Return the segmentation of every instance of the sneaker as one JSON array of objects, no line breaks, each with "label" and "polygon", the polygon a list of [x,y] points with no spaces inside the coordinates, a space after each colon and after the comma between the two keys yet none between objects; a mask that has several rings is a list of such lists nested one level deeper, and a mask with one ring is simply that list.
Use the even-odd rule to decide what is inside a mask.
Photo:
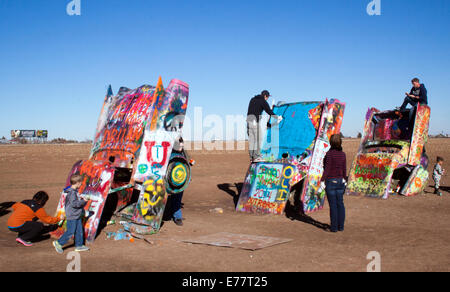
[{"label": "sneaker", "polygon": [[91,250],[87,247],[83,245],[84,246],[76,247],[75,250],[77,252],[82,252]]},{"label": "sneaker", "polygon": [[63,249],[61,245],[60,245],[58,241],[53,241],[52,243],[55,248],[56,252],[60,254],[64,253],[63,252]]},{"label": "sneaker", "polygon": [[174,219],[174,223],[178,226],[183,226],[183,220],[181,219]]},{"label": "sneaker", "polygon": [[30,243],[32,242],[26,241],[20,238],[16,238],[16,242],[20,243],[25,246],[28,247],[30,247],[34,244]]}]

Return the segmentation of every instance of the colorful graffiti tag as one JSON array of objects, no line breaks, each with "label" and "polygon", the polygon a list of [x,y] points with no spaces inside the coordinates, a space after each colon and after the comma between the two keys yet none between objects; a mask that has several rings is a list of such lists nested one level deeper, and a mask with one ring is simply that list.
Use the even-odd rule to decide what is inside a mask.
[{"label": "colorful graffiti tag", "polygon": [[115,150],[130,153],[135,156],[141,147],[141,142],[144,132],[144,123],[150,116],[152,109],[154,87],[144,85],[134,90],[125,88],[121,88],[117,96],[113,96],[111,88],[109,88],[103,106],[98,123],[90,158],[102,151],[108,152]]},{"label": "colorful graffiti tag", "polygon": [[173,145],[172,143],[179,134],[175,132],[157,131],[152,131],[146,130],[144,141],[145,147],[142,147],[140,156],[138,162],[138,167],[134,176],[136,181],[143,181],[143,187],[133,218],[133,222],[152,226],[155,230],[159,230],[159,225],[161,221],[168,194],[165,189],[164,179],[166,174],[167,168],[172,151]]},{"label": "colorful graffiti tag", "polygon": [[357,162],[350,174],[347,188],[352,191],[365,194],[370,197],[375,197],[386,198],[389,194],[389,188],[394,169],[392,166],[393,159],[393,155],[389,154],[361,154],[357,156]]},{"label": "colorful graffiti tag", "polygon": [[133,174],[134,180],[144,182],[133,218],[133,221],[153,227],[155,231],[159,230],[164,210],[168,195],[164,182],[169,162],[175,142],[180,138],[183,121],[187,106],[188,96],[188,85],[180,81],[172,82],[165,91],[161,80],[159,80],[154,97],[155,107],[151,119],[151,123],[147,124],[140,156],[137,162],[137,167]]},{"label": "colorful graffiti tag", "polygon": [[167,200],[168,195],[165,190],[164,183],[163,179],[154,180],[150,179],[144,182],[143,189],[132,218],[132,221],[139,224],[151,226],[152,229],[156,231],[159,230],[164,210]]},{"label": "colorful graffiti tag", "polygon": [[143,144],[139,158],[137,162],[138,168],[134,175],[134,180],[143,182],[148,177],[153,177],[157,180],[164,177],[165,175],[169,159],[171,155],[173,146],[173,142],[179,135],[177,132],[153,131],[146,130],[146,132]]},{"label": "colorful graffiti tag", "polygon": [[[304,156],[307,149],[311,149],[317,134],[317,129],[314,124],[315,120],[320,119],[322,112],[323,105],[318,102],[287,104],[275,107],[273,111],[276,114],[285,118],[279,125],[275,125],[267,130],[266,140],[264,139],[261,153],[265,161],[280,161],[283,157],[288,155],[292,160]],[[284,138],[289,136],[289,139]]]},{"label": "colorful graffiti tag", "polygon": [[409,178],[402,190],[399,192],[403,195],[408,196],[413,196],[422,193],[428,183],[429,175],[428,170],[424,169],[422,165],[419,165],[414,168],[412,175]]},{"label": "colorful graffiti tag", "polygon": [[[323,207],[325,195],[324,191],[319,193],[320,181],[323,171],[323,159],[330,146],[328,141],[332,134],[339,133],[342,124],[345,105],[337,100],[328,100],[323,103],[319,102],[312,102],[285,104],[274,107],[274,113],[284,118],[282,122],[278,124],[272,121],[272,125],[267,131],[261,152],[265,162],[251,165],[247,175],[245,184],[241,192],[239,204],[236,210],[247,212],[273,213],[278,214],[282,213],[286,203],[281,205],[271,201],[275,195],[277,188],[270,191],[263,188],[257,189],[257,186],[261,186],[257,176],[260,165],[271,163],[277,164],[279,174],[282,167],[290,166],[293,170],[289,180],[289,187],[285,187],[290,195],[291,187],[303,182],[302,192],[300,196],[303,206],[300,211],[306,213],[315,211]],[[273,181],[280,183],[279,178],[275,176]],[[263,196],[267,200],[262,200],[259,196]]]},{"label": "colorful graffiti tag", "polygon": [[320,188],[320,184],[323,172],[323,160],[330,147],[329,139],[335,134],[339,134],[343,119],[345,107],[345,103],[341,103],[337,100],[329,100],[331,101],[324,104],[324,109],[322,114],[321,121],[318,131],[317,139],[312,156],[311,164],[309,168],[308,175],[303,184],[303,190],[301,196],[301,200],[303,203],[303,213],[310,213],[323,208],[325,200],[325,191],[319,192]]},{"label": "colorful graffiti tag", "polygon": [[365,122],[361,139],[361,143],[358,151],[362,151],[363,144],[370,140],[372,140],[373,137],[374,127],[372,120],[375,114],[379,112],[379,110],[374,108],[369,108],[366,114],[365,121]]},{"label": "colorful graffiti tag", "polygon": [[[189,88],[188,84],[176,79],[172,80],[165,90],[160,77],[156,87],[145,85],[133,90],[123,87],[114,95],[110,86],[106,95],[98,122],[95,136],[89,159],[75,164],[69,175],[77,173],[83,175],[83,184],[78,193],[84,195],[90,195],[91,199],[86,209],[88,215],[84,226],[88,243],[94,240],[101,218],[106,201],[113,192],[117,197],[116,210],[122,209],[131,203],[134,190],[139,191],[139,198],[135,205],[132,218],[137,223],[147,225],[154,229],[150,233],[158,232],[168,194],[165,189],[165,181],[167,169],[172,157],[172,148],[180,138],[188,102]],[[60,218],[64,218],[64,207],[65,195],[63,191],[57,210],[57,214]],[[187,158],[185,152],[181,151],[176,154],[177,161],[183,163]],[[183,187],[186,187],[190,180],[190,170],[185,172],[189,177],[185,177]],[[182,165],[190,166],[187,162]]]},{"label": "colorful graffiti tag", "polygon": [[[86,242],[90,243],[94,241],[100,222],[105,203],[108,196],[114,171],[108,164],[95,164],[90,161],[83,163],[80,160],[73,168],[66,183],[66,188],[70,187],[70,175],[77,173],[83,175],[83,183],[79,190],[79,193],[85,195],[89,195],[90,199],[88,203],[85,207],[86,215],[83,219],[84,224],[85,238]],[[65,219],[65,206],[66,192],[63,190],[57,209],[57,217],[62,220]],[[65,230],[67,226],[63,225],[63,230]]]},{"label": "colorful graffiti tag", "polygon": [[366,118],[363,137],[357,154],[352,164],[346,193],[352,195],[358,195],[362,194],[369,197],[382,198],[387,199],[392,190],[392,181],[396,172],[400,173],[399,182],[400,194],[408,196],[417,194],[423,191],[428,181],[428,173],[425,168],[428,160],[424,152],[424,147],[427,140],[430,111],[428,106],[419,105],[414,120],[406,119],[406,127],[414,123],[414,131],[408,131],[408,127],[403,129],[404,133],[398,135],[397,140],[393,139],[395,132],[395,124],[402,119],[409,117],[409,112],[389,111],[381,112],[376,109],[369,109]]},{"label": "colorful graffiti tag", "polygon": [[411,148],[409,157],[408,164],[413,165],[419,165],[420,163],[424,147],[427,142],[428,138],[428,133],[430,117],[430,107],[422,105],[418,105],[416,116],[416,120],[411,143]]},{"label": "colorful graffiti tag", "polygon": [[290,180],[294,174],[294,168],[288,164],[266,163],[256,163],[251,165],[243,189],[242,193],[247,195],[241,196],[237,206],[237,211],[260,213],[282,214],[287,201],[290,189]]},{"label": "colorful graffiti tag", "polygon": [[303,202],[303,212],[308,213],[315,211],[323,207],[325,198],[325,191],[319,192],[321,180],[323,172],[323,160],[330,147],[329,143],[321,140],[317,140],[315,150],[312,159],[308,174],[305,180],[303,185],[303,189],[301,197],[301,201]]}]

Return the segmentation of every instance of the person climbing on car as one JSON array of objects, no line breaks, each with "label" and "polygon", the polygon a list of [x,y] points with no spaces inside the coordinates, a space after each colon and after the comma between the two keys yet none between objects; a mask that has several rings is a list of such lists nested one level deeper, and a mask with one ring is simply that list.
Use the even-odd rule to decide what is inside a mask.
[{"label": "person climbing on car", "polygon": [[265,111],[269,115],[281,121],[282,117],[275,114],[270,107],[267,101],[270,96],[269,91],[265,90],[259,95],[257,95],[250,100],[248,109],[247,118],[247,128],[249,139],[249,152],[250,158],[252,162],[261,162],[262,160],[260,150],[261,145],[260,121],[262,112]]},{"label": "person climbing on car", "polygon": [[424,105],[428,105],[427,90],[424,84],[421,84],[419,79],[418,78],[414,78],[411,82],[412,82],[413,86],[409,94],[407,92],[403,103],[399,109],[401,111],[405,110],[408,104],[412,105],[414,107],[418,104]]}]

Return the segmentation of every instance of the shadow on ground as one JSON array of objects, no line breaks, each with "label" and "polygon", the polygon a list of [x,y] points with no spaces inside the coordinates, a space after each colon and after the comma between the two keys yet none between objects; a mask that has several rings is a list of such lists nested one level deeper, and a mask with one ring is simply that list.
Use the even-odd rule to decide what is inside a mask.
[{"label": "shadow on ground", "polygon": [[[428,188],[424,190],[424,193],[427,194],[435,194],[435,191],[434,186],[429,186]],[[441,186],[440,189],[441,192],[445,192],[450,193],[450,187],[446,186]]]},{"label": "shadow on ground", "polygon": [[450,192],[450,187],[446,186],[442,186],[441,185],[440,190],[447,192]]},{"label": "shadow on ground", "polygon": [[16,202],[2,202],[4,203],[0,203],[0,217],[4,216],[10,213],[12,211],[8,210],[8,209],[12,207]]},{"label": "shadow on ground", "polygon": [[237,206],[239,199],[240,194],[243,187],[243,183],[236,183],[232,184],[228,183],[223,183],[225,184],[218,184],[217,187],[228,194],[233,197],[234,206],[237,207]]},{"label": "shadow on ground", "polygon": [[328,231],[330,230],[330,225],[328,224],[322,223],[305,214],[297,207],[292,206],[290,202],[288,201],[286,205],[285,212],[286,217],[291,220],[295,220],[312,225],[323,230]]},{"label": "shadow on ground", "polygon": [[[285,211],[286,217],[291,220],[295,220],[312,225],[318,228],[328,231],[330,228],[329,224],[322,223],[301,212],[302,208],[300,204],[297,206],[292,206],[289,200],[286,205]],[[228,183],[218,184],[217,187],[228,194],[233,197],[234,204],[236,208],[239,198],[239,196],[243,187],[243,183],[236,183],[232,184]]]}]

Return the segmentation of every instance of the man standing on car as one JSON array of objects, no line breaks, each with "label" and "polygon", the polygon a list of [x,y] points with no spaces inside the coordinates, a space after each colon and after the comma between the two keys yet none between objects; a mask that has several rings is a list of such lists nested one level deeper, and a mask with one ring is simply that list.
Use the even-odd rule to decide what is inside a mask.
[{"label": "man standing on car", "polygon": [[247,127],[249,139],[249,150],[250,158],[252,162],[262,162],[260,151],[261,144],[260,121],[262,112],[265,111],[269,115],[279,119],[282,117],[277,117],[270,107],[267,101],[271,95],[267,90],[263,90],[261,94],[256,96],[251,99],[249,104],[247,116]]},{"label": "man standing on car", "polygon": [[402,105],[399,110],[405,110],[407,105],[411,104],[414,108],[418,103],[422,105],[426,105],[428,104],[427,95],[427,90],[424,85],[425,84],[420,84],[420,82],[418,78],[414,78],[411,82],[412,82],[413,86],[409,94],[405,92],[406,96]]}]

